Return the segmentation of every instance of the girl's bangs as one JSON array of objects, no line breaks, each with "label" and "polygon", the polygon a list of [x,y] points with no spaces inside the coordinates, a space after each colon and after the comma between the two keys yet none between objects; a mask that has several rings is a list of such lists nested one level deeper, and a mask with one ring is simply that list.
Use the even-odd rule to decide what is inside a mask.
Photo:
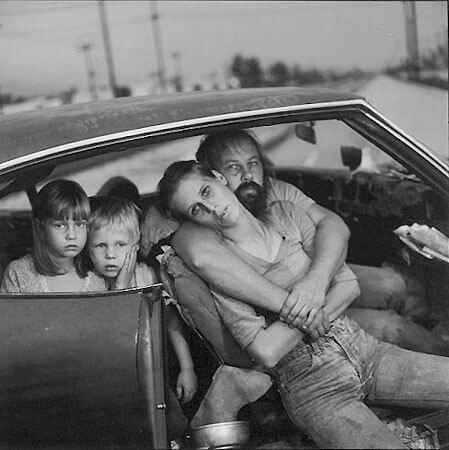
[{"label": "girl's bangs", "polygon": [[72,201],[66,200],[60,201],[53,210],[54,214],[53,219],[60,220],[72,219],[75,220],[87,220],[89,216],[90,212],[90,206],[88,200],[80,199],[69,199]]}]

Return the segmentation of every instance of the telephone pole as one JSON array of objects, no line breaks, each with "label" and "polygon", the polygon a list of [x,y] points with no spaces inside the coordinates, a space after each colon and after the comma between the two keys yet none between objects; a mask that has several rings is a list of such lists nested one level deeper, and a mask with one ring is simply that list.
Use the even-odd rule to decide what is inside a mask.
[{"label": "telephone pole", "polygon": [[173,78],[175,88],[177,92],[182,92],[183,90],[183,78],[181,66],[181,55],[179,51],[174,51],[171,53],[173,60],[175,74],[174,79]]},{"label": "telephone pole", "polygon": [[418,38],[416,12],[416,6],[415,1],[403,1],[403,7],[405,19],[406,42],[407,54],[407,69],[410,78],[419,78],[419,73],[420,65],[419,61]]},{"label": "telephone pole", "polygon": [[159,22],[159,16],[158,9],[157,0],[150,0],[150,6],[152,26],[154,45],[155,45],[157,68],[158,78],[161,91],[166,92],[167,85],[164,60],[162,46],[161,32]]},{"label": "telephone pole", "polygon": [[95,73],[93,68],[93,64],[91,52],[92,45],[89,43],[85,43],[80,46],[80,50],[83,52],[85,60],[87,75],[89,92],[92,100],[96,101],[98,98],[95,79]]},{"label": "telephone pole", "polygon": [[102,30],[103,39],[105,50],[109,81],[110,88],[112,92],[113,97],[117,96],[116,95],[116,91],[117,85],[116,80],[113,60],[111,47],[108,27],[106,15],[105,4],[105,0],[98,0],[99,11]]}]

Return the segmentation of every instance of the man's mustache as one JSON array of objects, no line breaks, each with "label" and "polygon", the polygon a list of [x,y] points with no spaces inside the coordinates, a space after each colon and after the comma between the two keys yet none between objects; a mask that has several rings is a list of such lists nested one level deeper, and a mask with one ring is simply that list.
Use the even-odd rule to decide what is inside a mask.
[{"label": "man's mustache", "polygon": [[265,192],[264,188],[260,185],[257,183],[253,181],[248,181],[250,182],[245,182],[239,185],[235,192],[236,196],[239,197],[239,195],[253,195],[255,196]]}]

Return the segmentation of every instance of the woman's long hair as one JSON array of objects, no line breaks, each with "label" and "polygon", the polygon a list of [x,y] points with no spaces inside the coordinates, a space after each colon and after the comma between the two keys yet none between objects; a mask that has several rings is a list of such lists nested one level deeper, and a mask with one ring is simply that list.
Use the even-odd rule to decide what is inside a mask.
[{"label": "woman's long hair", "polygon": [[[40,274],[52,276],[65,273],[57,264],[49,251],[47,239],[44,229],[44,222],[49,219],[56,220],[63,220],[72,219],[76,221],[83,220],[87,221],[90,213],[90,207],[88,198],[82,187],[76,182],[62,179],[58,179],[48,183],[40,190],[35,199],[32,206],[33,222],[33,241],[34,249],[33,256],[36,269]],[[81,253],[74,258],[75,269],[78,275],[84,278],[88,274],[83,268]]]}]

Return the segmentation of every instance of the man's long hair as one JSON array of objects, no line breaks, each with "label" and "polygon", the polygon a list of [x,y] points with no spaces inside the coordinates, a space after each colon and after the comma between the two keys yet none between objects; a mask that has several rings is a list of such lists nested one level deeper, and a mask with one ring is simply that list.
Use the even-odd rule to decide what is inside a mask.
[{"label": "man's long hair", "polygon": [[250,142],[256,150],[262,165],[263,173],[263,183],[265,187],[268,185],[270,176],[272,176],[272,170],[270,165],[264,155],[260,144],[254,135],[246,130],[238,129],[239,130],[218,131],[205,136],[202,140],[195,156],[197,161],[212,169],[220,171],[219,163],[223,153],[230,152],[232,148],[237,146],[242,142]]}]

